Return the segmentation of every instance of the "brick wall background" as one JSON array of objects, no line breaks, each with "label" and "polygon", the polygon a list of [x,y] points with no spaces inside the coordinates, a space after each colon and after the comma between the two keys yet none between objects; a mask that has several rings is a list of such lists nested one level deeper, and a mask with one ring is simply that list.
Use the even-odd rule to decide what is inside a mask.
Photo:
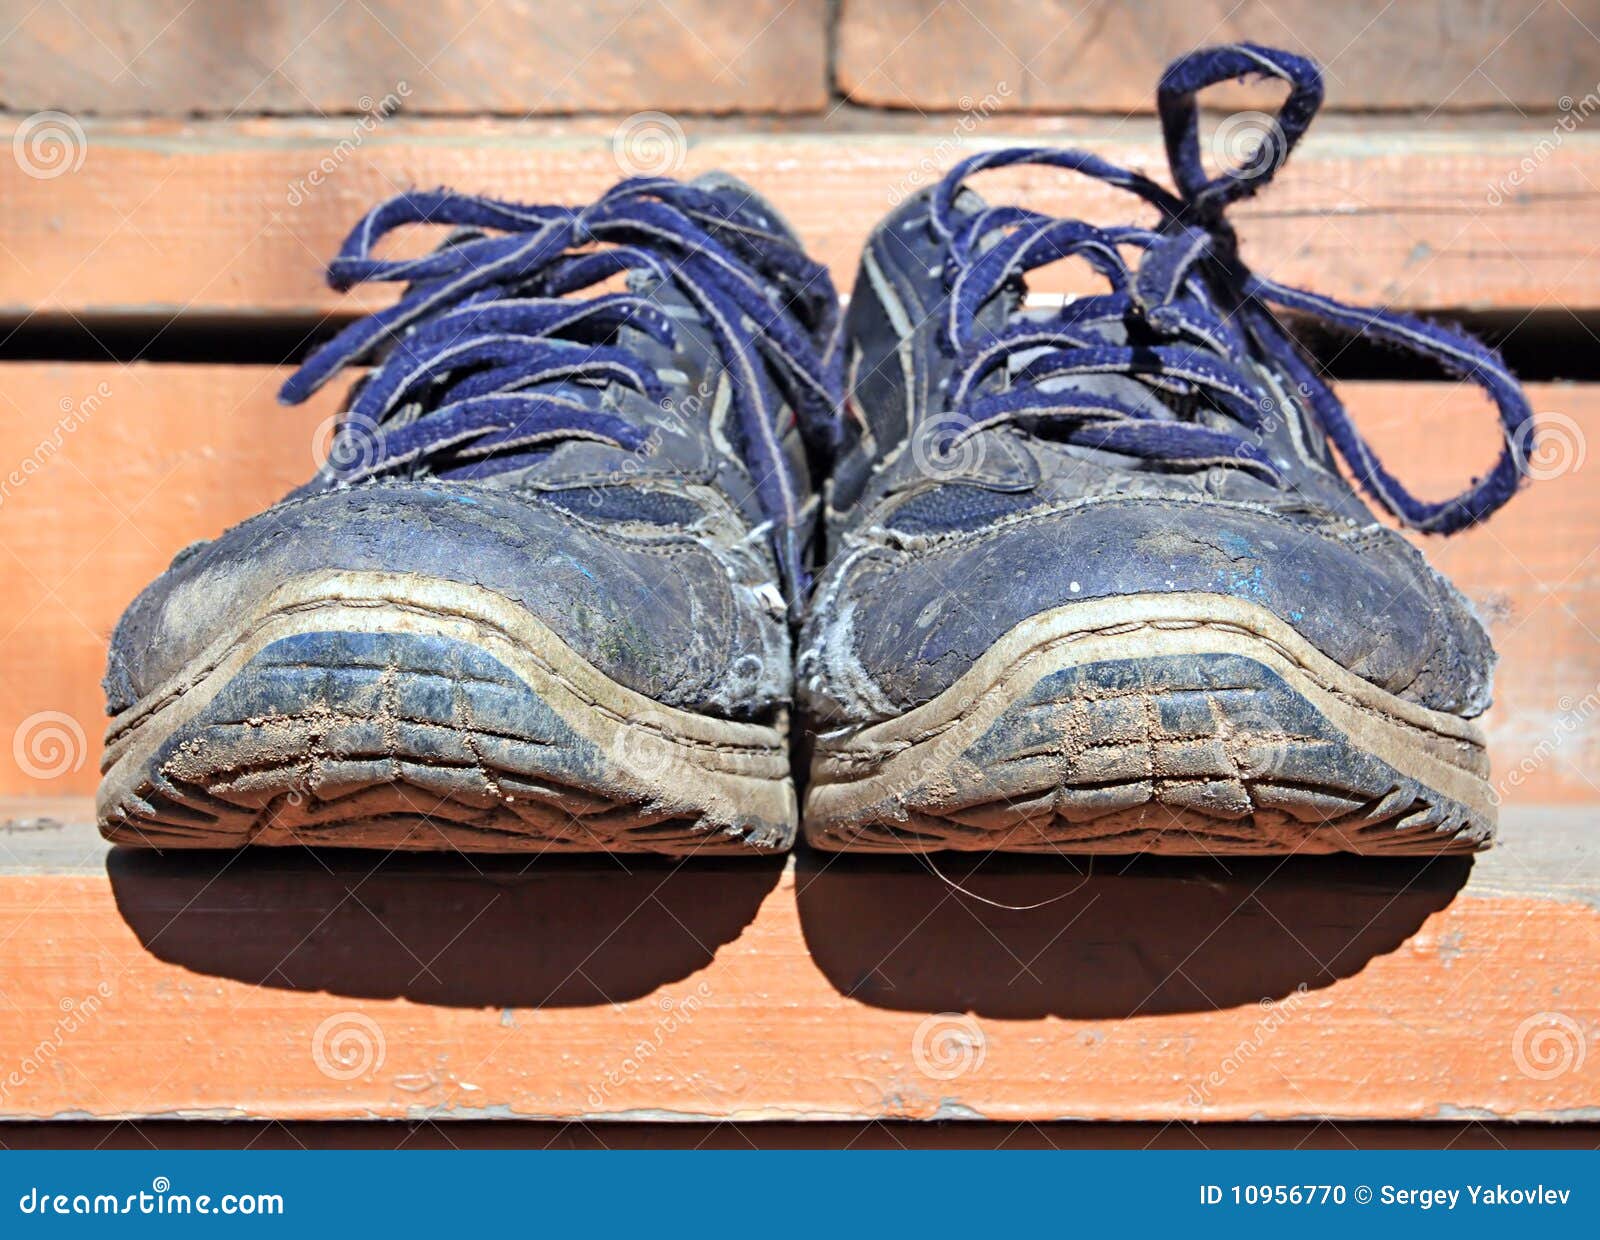
[{"label": "brick wall background", "polygon": [[1130,0],[670,0],[429,0],[269,0],[192,3],[187,0],[45,0],[7,20],[10,32],[0,43],[0,109],[106,116],[336,115],[362,113],[405,81],[404,113],[416,116],[553,116],[655,109],[681,114],[839,119],[841,111],[875,109],[928,113],[967,109],[994,95],[993,111],[1115,114],[1149,111],[1154,80],[1171,56],[1202,43],[1249,39],[1302,51],[1321,60],[1328,74],[1330,107],[1342,111],[1535,111],[1593,91],[1600,82],[1600,0]]}]

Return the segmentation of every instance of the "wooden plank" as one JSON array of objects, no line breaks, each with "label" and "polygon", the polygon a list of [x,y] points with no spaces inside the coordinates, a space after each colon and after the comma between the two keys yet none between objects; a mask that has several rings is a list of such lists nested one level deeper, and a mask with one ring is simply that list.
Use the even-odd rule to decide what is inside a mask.
[{"label": "wooden plank", "polygon": [[[13,364],[0,367],[0,458],[14,474],[0,477],[5,536],[0,543],[0,793],[88,793],[96,785],[103,701],[98,684],[112,627],[125,604],[189,542],[212,535],[271,503],[310,475],[340,396],[330,389],[304,409],[282,409],[273,398],[284,372],[263,366]],[[1494,522],[1452,539],[1420,540],[1428,556],[1476,601],[1502,654],[1497,703],[1487,720],[1495,767],[1508,803],[1600,801],[1594,770],[1600,743],[1600,560],[1595,550],[1600,494],[1591,484],[1584,436],[1600,432],[1600,385],[1549,385],[1532,388],[1534,407],[1554,418],[1547,463],[1555,474],[1518,497]],[[1470,390],[1451,384],[1352,383],[1344,394],[1381,453],[1425,496],[1442,497],[1482,470],[1496,452],[1496,423]],[[70,759],[36,757],[25,770],[18,756],[56,733],[71,739]]]},{"label": "wooden plank", "polygon": [[[283,372],[264,367],[67,365],[0,366],[0,459],[8,473],[0,479],[5,536],[0,545],[0,726],[5,738],[0,787],[88,790],[96,783],[104,709],[98,686],[111,629],[125,604],[188,543],[215,534],[281,497],[313,473],[341,394],[327,390],[303,408],[284,410],[274,400]],[[19,757],[57,733],[73,747],[65,760],[36,751],[31,780],[19,765]]]},{"label": "wooden plank", "polygon": [[[1128,112],[1152,110],[1155,84],[1168,61],[1197,46],[1249,39],[1310,55],[1323,63],[1331,108],[1350,110],[1516,108],[1548,113],[1562,95],[1580,97],[1598,89],[1600,58],[1593,32],[1600,27],[1600,5],[1591,0],[1542,5],[1538,0],[1415,0],[1399,6],[1382,0],[1272,0],[1272,4],[1226,0],[1145,0],[1113,5],[1084,5],[1071,0],[1024,4],[995,0],[942,4],[933,0],[844,0],[837,35],[836,82],[852,102],[924,110],[971,110],[974,101],[995,97],[998,109]],[[1260,107],[1260,93],[1223,88],[1214,95],[1218,107]]]},{"label": "wooden plank", "polygon": [[[1479,858],[1417,863],[1318,859],[1142,864],[1081,877],[1064,866],[994,866],[960,879],[983,897],[1015,904],[1065,896],[1042,910],[1006,912],[960,895],[920,865],[802,855],[786,864],[484,863],[448,858],[377,859],[351,854],[163,857],[105,852],[81,823],[85,804],[0,806],[6,873],[0,877],[0,1118],[188,1117],[681,1120],[908,1119],[1261,1119],[1592,1120],[1600,1116],[1600,973],[1600,853],[1593,809],[1513,814],[1502,847]],[[52,834],[58,860],[30,866],[30,855]]]},{"label": "wooden plank", "polygon": [[751,0],[731,7],[708,0],[558,0],[531,7],[502,0],[435,0],[425,6],[396,0],[236,0],[196,5],[179,0],[74,0],[70,21],[56,5],[35,6],[16,21],[0,47],[0,107],[26,113],[44,109],[111,115],[367,114],[392,94],[407,113],[531,115],[593,111],[784,112],[821,110],[827,100],[825,7],[821,0]]},{"label": "wooden plank", "polygon": [[[34,314],[130,317],[308,315],[375,304],[328,291],[322,265],[366,208],[404,187],[442,185],[524,201],[588,201],[623,175],[615,122],[589,122],[558,135],[511,125],[395,121],[366,132],[348,123],[278,124],[87,123],[60,176],[0,176],[0,316],[18,319]],[[1547,150],[1548,130],[1336,131],[1312,136],[1273,187],[1235,212],[1246,256],[1259,270],[1337,297],[1423,308],[1600,308],[1600,265],[1593,261],[1593,237],[1600,234],[1600,133],[1576,132]],[[889,208],[966,154],[988,145],[1068,141],[1159,175],[1164,163],[1150,126],[1030,127],[910,134],[737,134],[687,121],[683,176],[722,167],[769,195],[847,292],[864,237]],[[1144,218],[1134,200],[1097,182],[1055,170],[990,174],[985,191],[1000,199],[1022,190],[1039,209],[1112,223]],[[1045,292],[1092,288],[1070,266],[1042,277]],[[0,144],[13,137],[14,119],[0,129]]]}]

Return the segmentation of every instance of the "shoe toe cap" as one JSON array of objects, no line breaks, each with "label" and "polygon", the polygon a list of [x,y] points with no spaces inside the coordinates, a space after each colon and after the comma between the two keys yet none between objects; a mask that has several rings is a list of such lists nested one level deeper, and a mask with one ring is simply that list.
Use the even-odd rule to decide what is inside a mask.
[{"label": "shoe toe cap", "polygon": [[422,482],[392,482],[319,493],[288,501],[188,550],[128,608],[113,637],[106,689],[114,714],[171,676],[223,634],[250,620],[284,584],[319,572],[400,573],[487,589],[521,606],[608,677],[663,704],[720,716],[759,718],[786,703],[789,691],[787,632],[782,618],[772,614],[748,561],[681,530],[633,531],[582,519],[562,507],[486,488]]},{"label": "shoe toe cap", "polygon": [[1075,603],[1123,596],[1174,593],[1224,596],[1266,608],[1334,660],[1379,687],[1434,709],[1475,715],[1488,704],[1493,656],[1486,635],[1466,600],[1399,535],[1382,527],[1312,522],[1300,516],[1242,504],[1114,499],[1021,515],[973,531],[896,544],[866,539],[831,565],[818,590],[801,644],[799,696],[813,715],[859,721],[909,709],[942,693],[1002,636],[1033,616]]}]

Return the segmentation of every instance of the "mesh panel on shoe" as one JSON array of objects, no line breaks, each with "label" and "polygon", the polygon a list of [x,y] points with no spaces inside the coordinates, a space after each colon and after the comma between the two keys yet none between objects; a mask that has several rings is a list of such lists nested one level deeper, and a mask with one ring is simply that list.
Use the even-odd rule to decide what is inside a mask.
[{"label": "mesh panel on shoe", "polygon": [[1034,495],[992,491],[983,487],[961,484],[947,484],[916,495],[890,514],[885,523],[888,527],[908,533],[922,534],[975,529],[1001,517],[1035,505],[1038,501]]}]

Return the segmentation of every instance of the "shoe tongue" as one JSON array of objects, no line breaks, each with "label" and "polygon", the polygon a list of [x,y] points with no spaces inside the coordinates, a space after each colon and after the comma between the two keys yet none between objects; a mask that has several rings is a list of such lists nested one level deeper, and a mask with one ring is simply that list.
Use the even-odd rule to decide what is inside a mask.
[{"label": "shoe tongue", "polygon": [[[1153,387],[1126,374],[1106,373],[1055,378],[1039,384],[1039,392],[1062,395],[1064,404],[1076,393],[1107,396],[1141,411],[1147,416],[1161,421],[1200,420],[1225,430],[1234,426],[1228,417],[1197,398]],[[997,332],[1020,322],[1035,321],[1045,325],[1058,315],[1060,305],[1082,300],[1069,295],[1062,304],[1047,296],[1033,297],[1027,293],[1026,278],[1005,282],[980,309],[976,317],[977,326]],[[1127,347],[1134,339],[1125,317],[1081,320],[1070,325],[1074,333],[1113,347]],[[1012,376],[1043,355],[1063,346],[1043,346],[1013,354],[1006,369],[996,371],[983,385],[985,391],[1003,391]],[[959,213],[970,215],[987,208],[986,202],[974,191],[964,188],[955,200]],[[999,244],[1006,234],[1001,229],[979,238],[976,247],[980,254]],[[1048,425],[1040,433],[1049,435]]]},{"label": "shoe tongue", "polygon": [[[700,312],[676,284],[634,269],[626,277],[627,290],[654,303],[672,320],[680,346],[676,352],[641,330],[625,327],[618,333],[616,345],[639,356],[678,397],[670,410],[624,385],[553,380],[516,389],[523,393],[547,393],[622,417],[649,433],[658,429],[681,435],[686,421],[699,409],[709,419],[711,380],[721,364]],[[472,479],[488,487],[515,488],[525,485],[546,470],[561,445],[559,441],[508,452],[443,470],[442,477]],[[766,204],[734,177],[713,173],[696,178],[693,185],[713,194],[737,193],[739,203]],[[439,402],[433,399],[396,411],[396,425],[427,416]],[[482,230],[459,229],[442,242],[440,250],[486,236]],[[787,230],[774,211],[763,222]],[[700,401],[684,401],[683,393],[705,393]],[[715,224],[706,225],[714,233],[720,229]]]},{"label": "shoe tongue", "polygon": [[[616,345],[643,360],[674,396],[670,402],[660,403],[621,383],[601,384],[556,380],[517,389],[523,393],[549,393],[622,418],[645,432],[652,452],[669,458],[687,455],[674,449],[687,430],[711,419],[715,376],[721,364],[698,311],[676,285],[633,272],[627,282],[629,291],[646,299],[663,311],[673,323],[679,347],[676,351],[636,328],[625,327],[618,333]],[[485,461],[446,471],[451,478],[472,477],[491,487],[518,488],[545,477],[558,477],[571,472],[555,460],[568,445],[592,465],[602,457],[615,458],[614,467],[621,474],[623,457],[636,460],[632,472],[643,472],[644,462],[634,453],[577,438],[495,455]]]},{"label": "shoe tongue", "polygon": [[[1195,402],[1176,393],[1153,388],[1127,375],[1108,373],[1064,377],[1043,381],[1037,389],[1047,394],[1059,394],[1068,399],[1076,392],[1107,396],[1141,411],[1152,418],[1168,421],[1188,419],[1196,413]],[[1110,346],[1123,347],[1131,342],[1126,323],[1114,320],[1074,325],[1075,332]],[[1009,317],[1012,323],[1034,320],[1046,323],[1058,313],[1057,308],[1025,305]],[[1010,374],[1016,373],[1044,354],[1053,351],[1054,345],[1015,354],[1008,368]]]},{"label": "shoe tongue", "polygon": [[[445,478],[471,478],[489,487],[518,488],[543,481],[562,486],[558,480],[575,472],[587,477],[613,471],[626,476],[675,470],[687,477],[705,468],[705,445],[715,409],[718,378],[724,368],[720,351],[701,312],[676,282],[633,269],[626,277],[627,290],[657,306],[673,323],[676,349],[637,329],[624,326],[617,335],[615,345],[634,354],[655,371],[672,397],[660,403],[624,385],[556,380],[517,389],[529,393],[550,393],[623,418],[644,431],[651,448],[647,457],[579,438],[503,453],[443,471]],[[725,173],[712,172],[697,177],[689,184],[720,199],[738,212],[740,224],[784,237],[800,248],[793,232],[777,211],[743,182]],[[696,221],[714,236],[733,232],[731,226],[699,217]],[[428,415],[435,401],[400,412],[408,420]],[[442,244],[455,246],[482,234],[463,229]],[[581,461],[584,466],[576,471],[569,466]]]}]

